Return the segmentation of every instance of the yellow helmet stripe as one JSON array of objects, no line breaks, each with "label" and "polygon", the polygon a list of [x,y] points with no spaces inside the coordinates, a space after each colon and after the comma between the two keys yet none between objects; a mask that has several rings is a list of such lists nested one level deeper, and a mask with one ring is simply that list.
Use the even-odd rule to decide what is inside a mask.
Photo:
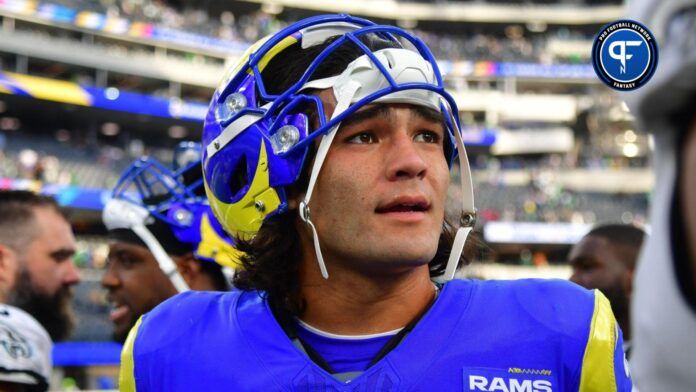
[{"label": "yellow helmet stripe", "polygon": [[247,50],[237,59],[236,63],[233,67],[229,67],[227,71],[224,75],[222,79],[223,83],[221,83],[219,89],[223,89],[227,85],[234,75],[236,75],[247,62],[250,56],[271,37],[270,35],[261,39],[247,48]]},{"label": "yellow helmet stripe", "polygon": [[287,36],[267,52],[258,63],[258,67],[260,71],[263,71],[270,61],[279,53],[298,41],[297,39],[291,36]]},{"label": "yellow helmet stripe", "polygon": [[[236,75],[248,61],[252,54],[256,51],[267,41],[272,37],[270,36],[265,37],[251,45],[237,60],[235,66],[229,67],[223,78],[219,88],[221,90],[227,85],[234,75]],[[277,44],[267,52],[259,62],[258,65],[259,70],[263,71],[272,58],[276,56],[280,52],[294,43],[298,42],[296,38],[288,36]],[[253,74],[253,72],[250,68],[247,72],[249,74]]]}]

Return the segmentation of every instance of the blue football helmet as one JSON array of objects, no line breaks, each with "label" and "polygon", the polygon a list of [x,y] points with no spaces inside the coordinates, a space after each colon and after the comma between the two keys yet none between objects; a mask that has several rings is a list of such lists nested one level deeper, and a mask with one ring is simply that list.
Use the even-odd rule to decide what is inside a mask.
[{"label": "blue football helmet", "polygon": [[108,230],[123,229],[132,230],[145,244],[155,257],[164,273],[171,279],[178,291],[189,290],[167,251],[147,227],[156,221],[167,225],[177,241],[190,247],[195,258],[204,262],[214,262],[233,269],[237,267],[240,254],[234,247],[234,242],[226,233],[213,214],[203,189],[200,155],[201,148],[199,143],[183,142],[174,150],[173,169],[167,167],[154,158],[144,157],[135,161],[124,171],[105,206],[103,213],[103,220]]},{"label": "blue football helmet", "polygon": [[[310,173],[309,186],[299,210],[302,219],[313,231],[315,251],[322,275],[326,278],[328,274],[320,251],[318,238],[310,217],[308,204],[319,172],[340,122],[368,103],[404,103],[425,106],[443,114],[449,134],[445,149],[449,163],[459,154],[463,197],[464,226],[458,230],[445,274],[446,279],[453,277],[464,243],[474,223],[473,191],[468,163],[461,136],[458,110],[454,99],[446,90],[437,62],[428,48],[421,40],[404,30],[393,26],[377,25],[367,20],[344,15],[325,15],[302,20],[254,44],[230,70],[214,94],[205,121],[203,136],[203,161],[205,188],[216,216],[229,233],[244,238],[252,237],[268,218],[288,211],[286,187],[293,185],[300,177],[309,149],[317,137],[325,136],[320,143]],[[333,39],[314,59],[301,77],[282,93],[270,93],[262,77],[265,68],[273,58],[296,43],[304,49],[325,43],[329,38]],[[338,74],[323,78],[314,77],[314,72],[338,47],[345,44],[353,44],[364,53]],[[321,99],[312,91],[333,88],[337,103],[330,118],[326,117]],[[370,33],[390,42],[396,47],[371,51],[359,38]],[[300,108],[315,106],[319,125],[317,129],[310,129],[308,116]]]}]

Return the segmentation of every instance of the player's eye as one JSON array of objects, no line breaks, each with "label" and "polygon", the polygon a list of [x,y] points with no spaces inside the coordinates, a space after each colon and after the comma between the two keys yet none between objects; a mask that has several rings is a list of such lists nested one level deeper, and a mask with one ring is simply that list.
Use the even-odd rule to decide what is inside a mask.
[{"label": "player's eye", "polygon": [[578,268],[583,271],[590,271],[594,269],[595,267],[595,265],[590,263],[584,263],[580,265],[579,266]]},{"label": "player's eye", "polygon": [[441,141],[441,137],[438,133],[431,131],[421,131],[415,136],[414,141],[418,142],[429,143],[438,143]]},{"label": "player's eye", "polygon": [[364,131],[351,136],[347,139],[348,144],[349,143],[358,144],[367,144],[374,143],[378,140],[376,140],[376,136],[372,133],[368,131]]},{"label": "player's eye", "polygon": [[121,251],[109,256],[110,261],[118,264],[125,268],[129,268],[135,265],[137,262],[136,258],[132,255],[130,253]]}]

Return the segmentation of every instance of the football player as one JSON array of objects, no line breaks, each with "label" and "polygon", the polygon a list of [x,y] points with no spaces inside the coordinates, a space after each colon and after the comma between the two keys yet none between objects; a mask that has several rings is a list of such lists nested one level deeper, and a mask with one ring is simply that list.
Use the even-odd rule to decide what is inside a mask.
[{"label": "football player", "polygon": [[114,339],[123,342],[131,328],[140,316],[175,294],[189,289],[225,291],[229,289],[228,279],[223,272],[223,266],[233,267],[238,256],[232,241],[224,232],[210,210],[203,188],[200,160],[200,143],[183,143],[176,151],[174,169],[167,167],[153,158],[144,158],[137,160],[124,172],[103,212],[103,220],[108,229],[111,240],[106,270],[101,282],[108,291],[108,298],[113,304],[110,318],[114,325]]},{"label": "football player", "polygon": [[[213,97],[203,133],[203,172],[212,208],[226,230],[239,238],[243,269],[233,279],[239,290],[228,293],[184,293],[158,306],[133,329],[124,350],[131,366],[122,366],[122,390],[190,390],[193,378],[198,389],[248,391],[285,390],[381,391],[423,390],[482,391],[628,391],[631,383],[624,369],[620,333],[605,297],[565,281],[482,282],[452,279],[462,259],[462,250],[474,221],[473,191],[455,101],[446,90],[436,61],[422,41],[404,30],[345,15],[329,15],[304,19],[253,45],[230,72]],[[461,222],[445,221],[445,198],[452,167],[459,167],[462,191]]]},{"label": "football player", "polygon": [[[39,322],[48,332],[53,341],[66,340],[72,331],[75,323],[72,305],[72,287],[80,282],[80,273],[72,259],[75,252],[75,240],[70,223],[62,210],[54,198],[23,190],[0,190],[0,260],[4,265],[2,295],[8,304],[15,306],[27,312]],[[8,269],[11,264],[17,265],[15,269]]]},{"label": "football player", "polygon": [[646,234],[643,230],[632,225],[622,224],[605,224],[595,227],[573,246],[568,255],[568,263],[572,268],[572,274],[569,280],[588,289],[598,289],[608,298],[615,316],[624,334],[624,349],[628,359],[630,352],[630,318],[629,307],[632,291],[635,265]]}]

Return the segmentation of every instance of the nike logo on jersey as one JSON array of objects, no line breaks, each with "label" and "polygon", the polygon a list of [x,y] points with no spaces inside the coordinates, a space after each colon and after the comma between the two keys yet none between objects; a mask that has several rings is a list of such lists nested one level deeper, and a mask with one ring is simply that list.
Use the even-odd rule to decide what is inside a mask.
[{"label": "nike logo on jersey", "polygon": [[507,369],[477,368],[464,368],[464,391],[473,392],[552,392],[555,390],[554,385],[554,379],[550,377],[550,371],[538,372],[511,372]]}]

